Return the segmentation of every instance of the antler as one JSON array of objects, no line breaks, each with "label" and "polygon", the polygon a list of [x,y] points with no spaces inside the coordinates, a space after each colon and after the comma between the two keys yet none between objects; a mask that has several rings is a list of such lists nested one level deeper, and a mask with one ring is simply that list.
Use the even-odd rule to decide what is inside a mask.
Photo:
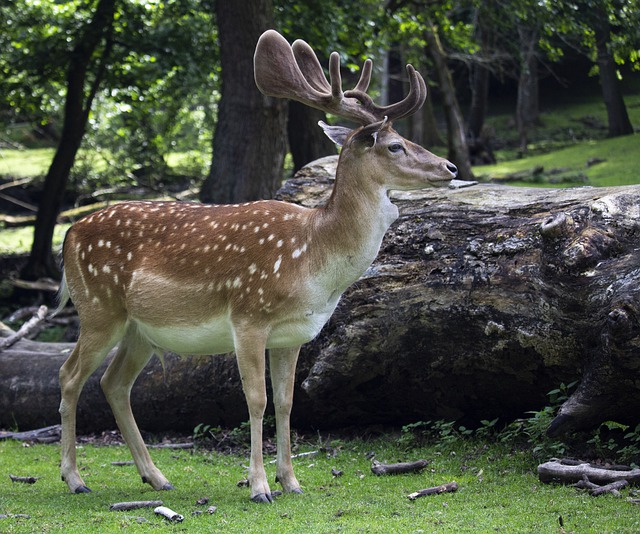
[{"label": "antler", "polygon": [[359,81],[353,89],[343,93],[340,71],[340,56],[336,51],[331,54],[329,64],[330,84],[327,80],[320,64],[312,48],[305,41],[297,40],[291,45],[276,31],[268,30],[259,38],[254,57],[254,68],[256,84],[262,93],[268,96],[293,99],[310,106],[354,121],[360,124],[365,125],[380,121],[387,117],[390,121],[408,116],[420,109],[426,98],[427,92],[426,85],[422,77],[411,65],[406,65],[410,83],[410,91],[406,98],[399,102],[388,106],[377,106],[366,92],[370,82],[372,70],[372,63],[369,59],[365,61]]}]

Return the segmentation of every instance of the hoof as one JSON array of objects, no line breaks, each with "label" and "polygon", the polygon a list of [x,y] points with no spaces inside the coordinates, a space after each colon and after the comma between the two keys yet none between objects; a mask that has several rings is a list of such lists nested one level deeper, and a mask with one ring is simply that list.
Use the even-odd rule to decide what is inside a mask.
[{"label": "hoof", "polygon": [[270,494],[261,493],[256,495],[251,498],[252,502],[261,504],[264,503],[271,503],[273,502],[273,498],[271,494]]},{"label": "hoof", "polygon": [[175,490],[175,488],[171,483],[167,483],[160,489],[163,491]]},{"label": "hoof", "polygon": [[304,494],[303,490],[299,488],[298,488],[291,490],[290,494],[291,493],[296,494]]},{"label": "hoof", "polygon": [[74,491],[75,494],[87,493],[91,493],[92,491],[91,489],[86,486],[83,485],[76,488]]}]

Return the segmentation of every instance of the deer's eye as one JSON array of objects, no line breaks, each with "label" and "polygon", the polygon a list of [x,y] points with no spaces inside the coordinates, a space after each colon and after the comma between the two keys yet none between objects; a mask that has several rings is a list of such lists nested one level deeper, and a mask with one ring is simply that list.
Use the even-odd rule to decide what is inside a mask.
[{"label": "deer's eye", "polygon": [[388,146],[388,150],[392,153],[397,153],[403,151],[404,149],[403,145],[400,143],[393,143]]}]

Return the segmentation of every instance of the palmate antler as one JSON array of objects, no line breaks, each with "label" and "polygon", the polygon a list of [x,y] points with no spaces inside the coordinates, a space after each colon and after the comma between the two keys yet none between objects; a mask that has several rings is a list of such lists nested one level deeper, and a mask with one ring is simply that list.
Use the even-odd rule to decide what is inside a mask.
[{"label": "palmate antler", "polygon": [[410,83],[410,91],[406,98],[399,102],[388,106],[377,106],[366,92],[371,79],[372,63],[369,59],[365,61],[359,81],[353,89],[343,93],[340,71],[340,56],[336,51],[331,54],[329,64],[330,83],[327,81],[321,66],[312,48],[305,41],[297,40],[291,45],[276,31],[268,30],[259,38],[254,57],[254,69],[256,85],[264,95],[296,100],[310,106],[351,120],[361,125],[365,125],[380,121],[386,117],[390,121],[409,116],[419,110],[425,101],[427,93],[426,85],[422,77],[411,65],[406,65]]}]

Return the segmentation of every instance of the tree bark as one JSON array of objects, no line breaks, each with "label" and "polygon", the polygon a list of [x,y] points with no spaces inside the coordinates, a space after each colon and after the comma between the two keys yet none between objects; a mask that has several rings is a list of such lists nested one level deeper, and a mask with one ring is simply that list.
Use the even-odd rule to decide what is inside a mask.
[{"label": "tree bark", "polygon": [[294,165],[294,173],[309,163],[325,156],[336,154],[336,148],[334,144],[324,133],[318,125],[318,121],[322,120],[326,121],[326,117],[323,112],[302,104],[296,101],[289,101],[289,111],[287,127],[289,146]]},{"label": "tree bark", "polygon": [[271,0],[247,0],[240,2],[219,1],[215,2],[220,44],[222,75],[221,99],[218,110],[218,122],[213,141],[213,158],[210,172],[203,184],[200,193],[201,201],[219,203],[234,203],[271,197],[280,185],[286,146],[286,100],[263,96],[256,87],[253,74],[253,55],[258,39],[263,32],[273,26],[273,8]]},{"label": "tree bark", "polygon": [[[394,195],[401,214],[386,236],[376,261],[360,280],[345,293],[335,313],[318,337],[303,347],[297,372],[292,423],[299,428],[326,428],[377,423],[399,425],[418,421],[447,419],[469,425],[498,417],[506,423],[548,405],[547,391],[579,379],[581,384],[561,409],[552,429],[555,434],[595,427],[607,419],[634,425],[640,420],[640,384],[636,379],[640,361],[640,274],[638,254],[640,247],[640,186],[610,188],[532,189],[488,184],[455,190],[435,189]],[[191,430],[200,423],[233,427],[248,418],[235,359],[231,355],[180,358],[167,354],[165,369],[155,357],[139,377],[132,394],[134,412],[143,430]],[[40,343],[23,340],[0,354],[0,427],[32,428],[58,423],[58,370],[73,345]],[[318,206],[330,193],[337,158],[332,156],[303,169],[278,195],[283,199]],[[104,366],[88,381],[79,404],[79,431],[112,428],[115,424],[98,385]]]},{"label": "tree bark", "polygon": [[447,124],[449,153],[448,157],[458,168],[458,177],[462,180],[473,180],[474,178],[471,167],[465,127],[463,117],[459,107],[455,93],[455,88],[450,72],[446,63],[446,55],[439,38],[435,24],[426,24],[424,33],[427,44],[427,50],[435,66],[437,76],[443,98],[443,105]]}]

